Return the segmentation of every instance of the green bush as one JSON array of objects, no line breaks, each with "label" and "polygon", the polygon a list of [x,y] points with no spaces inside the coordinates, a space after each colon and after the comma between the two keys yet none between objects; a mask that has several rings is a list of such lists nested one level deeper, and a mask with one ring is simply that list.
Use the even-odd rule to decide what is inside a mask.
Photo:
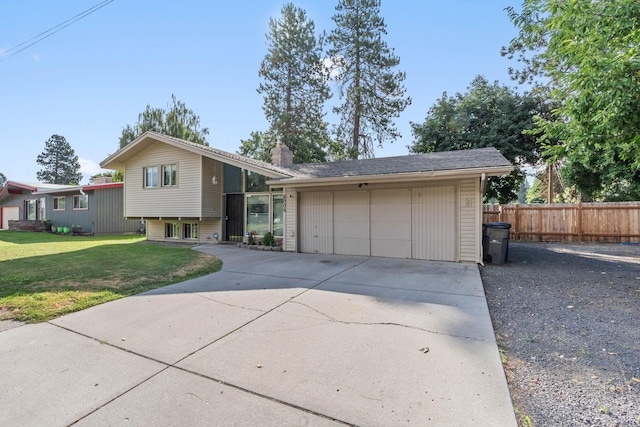
[{"label": "green bush", "polygon": [[274,244],[274,240],[273,236],[271,232],[267,232],[263,235],[262,240],[262,244],[265,246],[273,246]]}]

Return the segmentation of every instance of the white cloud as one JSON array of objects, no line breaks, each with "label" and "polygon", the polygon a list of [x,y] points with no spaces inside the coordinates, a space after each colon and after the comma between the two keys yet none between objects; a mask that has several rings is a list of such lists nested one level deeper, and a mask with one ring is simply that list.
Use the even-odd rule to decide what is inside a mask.
[{"label": "white cloud", "polygon": [[83,175],[84,181],[88,182],[90,177],[99,173],[107,172],[107,170],[101,168],[98,163],[88,159],[79,158],[80,170]]}]

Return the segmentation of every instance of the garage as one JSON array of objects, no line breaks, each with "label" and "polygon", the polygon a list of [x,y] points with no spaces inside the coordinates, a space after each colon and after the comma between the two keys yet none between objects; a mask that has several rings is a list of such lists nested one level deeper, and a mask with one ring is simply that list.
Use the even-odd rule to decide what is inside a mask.
[{"label": "garage", "polygon": [[299,215],[300,251],[314,253],[334,253],[339,254],[450,261],[458,261],[457,226],[457,186],[452,184],[420,187],[343,191],[300,192],[299,201]]},{"label": "garage", "polygon": [[8,226],[10,220],[19,220],[19,207],[1,207],[0,217],[2,218],[2,229],[9,229],[9,224]]}]

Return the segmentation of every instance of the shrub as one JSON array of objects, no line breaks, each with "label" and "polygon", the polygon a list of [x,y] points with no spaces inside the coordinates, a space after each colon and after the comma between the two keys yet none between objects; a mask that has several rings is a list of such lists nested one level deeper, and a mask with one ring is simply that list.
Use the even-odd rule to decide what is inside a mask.
[{"label": "shrub", "polygon": [[271,232],[267,232],[263,235],[262,240],[262,244],[265,246],[273,246],[274,244],[274,240],[273,236]]}]

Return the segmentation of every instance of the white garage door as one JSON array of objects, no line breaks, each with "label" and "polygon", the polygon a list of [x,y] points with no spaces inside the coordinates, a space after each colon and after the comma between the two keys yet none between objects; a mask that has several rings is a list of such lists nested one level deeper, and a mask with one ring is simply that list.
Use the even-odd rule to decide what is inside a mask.
[{"label": "white garage door", "polygon": [[19,207],[2,207],[2,229],[7,229],[9,228],[8,221],[11,220],[19,220]]},{"label": "white garage door", "polygon": [[304,253],[333,253],[333,196],[332,192],[310,192],[308,193],[300,193],[299,200],[299,221],[300,251]]},{"label": "white garage door", "polygon": [[433,260],[456,261],[458,251],[456,189],[455,185],[407,189],[397,189],[300,193],[299,206],[299,231],[301,252],[314,253],[328,253]]},{"label": "white garage door", "polygon": [[334,249],[336,254],[353,255],[362,255],[366,256],[370,255],[369,222],[370,213],[369,210],[369,192],[365,191],[338,191],[334,193],[334,210],[333,214],[334,222]]},{"label": "white garage door", "polygon": [[456,230],[457,221],[456,208],[456,193],[454,185],[433,187],[416,188],[412,190],[412,258],[419,259],[450,261],[456,261],[458,242]]},{"label": "white garage door", "polygon": [[398,258],[411,258],[412,225],[411,220],[411,189],[391,189],[389,190],[371,190],[371,255],[376,256]]}]

